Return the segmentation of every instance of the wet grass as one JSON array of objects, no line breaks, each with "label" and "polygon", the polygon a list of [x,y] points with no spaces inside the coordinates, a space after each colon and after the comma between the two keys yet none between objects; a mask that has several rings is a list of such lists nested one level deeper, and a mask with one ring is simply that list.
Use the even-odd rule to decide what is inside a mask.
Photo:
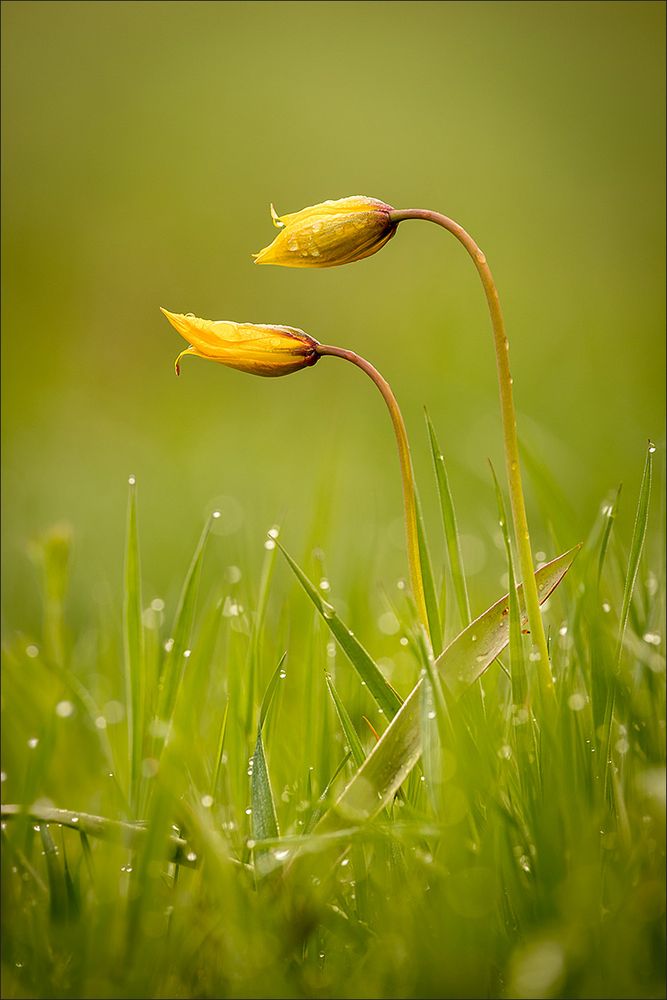
[{"label": "wet grass", "polygon": [[[623,495],[603,499],[599,516],[577,553],[545,471],[528,479],[549,510],[554,564],[539,569],[556,691],[556,706],[542,704],[519,593],[488,611],[470,606],[451,485],[433,428],[428,425],[443,523],[428,524],[433,575],[428,618],[443,636],[444,654],[431,656],[403,581],[377,596],[364,566],[355,567],[357,583],[342,595],[326,576],[321,550],[295,559],[277,526],[254,543],[264,553],[256,581],[244,566],[219,569],[221,540],[205,524],[173,608],[144,592],[141,556],[137,486],[130,484],[122,610],[99,621],[70,619],[67,603],[70,536],[57,528],[38,545],[45,597],[42,635],[5,633],[3,700],[3,996],[11,997],[656,997],[663,996],[665,699],[663,539],[650,512],[659,509],[652,447]],[[510,582],[515,572],[501,489],[489,479],[488,504],[497,505]],[[614,521],[621,501],[637,510],[631,539],[618,538]],[[315,511],[311,537],[326,542]]]}]

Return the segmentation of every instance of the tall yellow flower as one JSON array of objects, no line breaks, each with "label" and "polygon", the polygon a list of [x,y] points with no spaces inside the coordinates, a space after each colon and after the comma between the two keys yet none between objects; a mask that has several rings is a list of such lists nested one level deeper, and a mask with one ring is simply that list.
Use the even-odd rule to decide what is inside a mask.
[{"label": "tall yellow flower", "polygon": [[180,374],[180,359],[185,355],[192,355],[212,360],[245,372],[266,377],[274,377],[286,375],[316,363],[319,357],[316,341],[301,330],[285,326],[258,325],[200,319],[191,314],[186,315],[173,313],[161,308],[162,312],[177,331],[189,342],[190,346],[179,354],[175,363],[176,375]]},{"label": "tall yellow flower", "polygon": [[278,216],[271,205],[273,224],[281,230],[272,243],[255,255],[255,264],[273,264],[291,267],[330,267],[357,261],[374,254],[394,235],[397,227],[391,218],[392,207],[381,201],[363,196],[356,196],[310,206],[296,213]]}]

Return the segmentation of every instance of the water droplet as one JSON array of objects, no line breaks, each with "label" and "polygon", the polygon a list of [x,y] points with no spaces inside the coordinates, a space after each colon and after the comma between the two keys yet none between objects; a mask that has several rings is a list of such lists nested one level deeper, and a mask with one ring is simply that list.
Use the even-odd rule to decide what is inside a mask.
[{"label": "water droplet", "polygon": [[531,870],[530,861],[527,855],[523,854],[518,859],[519,866],[525,873],[530,873]]},{"label": "water droplet", "polygon": [[96,728],[102,730],[106,729],[107,725],[106,719],[102,716],[98,716],[95,720],[95,724]]},{"label": "water droplet", "polygon": [[185,658],[189,658],[191,655],[191,651],[190,649],[186,649],[185,651],[184,649],[183,656]]},{"label": "water droplet", "polygon": [[512,755],[512,749],[508,744],[504,744],[499,748],[498,752],[498,756],[505,760],[509,760]]},{"label": "water droplet", "polygon": [[539,662],[541,659],[541,653],[537,650],[533,650],[529,655],[529,660],[532,662]]},{"label": "water droplet", "polygon": [[39,742],[38,738],[33,737],[33,738],[28,739],[27,743],[28,747],[32,749],[36,748]]},{"label": "water droplet", "polygon": [[202,807],[208,809],[212,807],[214,803],[214,798],[210,795],[206,794],[201,797],[201,803]]},{"label": "water droplet", "polygon": [[476,642],[477,640],[477,636],[476,634],[472,634],[471,639],[472,642]]},{"label": "water droplet", "polygon": [[122,873],[126,873],[127,874],[132,873],[133,869],[131,865],[127,864],[128,865],[123,865],[120,870]]},{"label": "water droplet", "polygon": [[562,636],[566,636],[568,632],[568,626],[564,625],[560,627],[559,631],[559,635]]},{"label": "water droplet", "polygon": [[136,483],[136,479],[134,475],[130,475],[128,478],[128,484],[133,487]]},{"label": "water droplet", "polygon": [[323,591],[329,591],[330,589],[330,582],[326,579],[322,578],[324,579],[321,579],[319,585],[319,589]]},{"label": "water droplet", "polygon": [[197,859],[197,854],[193,851],[189,851],[186,855],[186,859],[190,862],[195,862]]},{"label": "water droplet", "polygon": [[643,640],[647,643],[652,645],[659,646],[661,643],[661,637],[659,633],[646,632],[643,636]]},{"label": "water droplet", "polygon": [[64,700],[57,703],[55,710],[56,714],[61,718],[68,718],[74,714],[74,705],[69,700]]},{"label": "water droplet", "polygon": [[39,833],[41,828],[39,824],[35,824],[34,823],[33,828],[34,831]]},{"label": "water droplet", "polygon": [[648,450],[649,453],[653,454],[656,450],[656,446],[653,442],[649,441]]},{"label": "water droplet", "polygon": [[397,589],[402,591],[406,589],[406,584],[404,580],[403,579],[399,579],[396,584],[397,588]]},{"label": "water droplet", "polygon": [[408,638],[406,636],[402,636],[399,641],[401,646],[405,647],[408,646],[409,642]]},{"label": "water droplet", "polygon": [[282,850],[277,850],[273,852],[275,859],[279,861],[285,860],[289,855],[289,850],[285,849],[280,849]]},{"label": "water droplet", "polygon": [[279,677],[281,680],[286,678],[287,675],[285,670],[283,669],[281,669],[279,673]]},{"label": "water droplet", "polygon": [[264,548],[269,551],[275,549],[276,545],[275,541],[270,538],[266,540],[264,544]]},{"label": "water droplet", "polygon": [[170,638],[166,640],[164,644],[164,648],[166,652],[170,652],[173,648],[174,644],[174,638]]},{"label": "water droplet", "polygon": [[251,807],[247,807],[245,810],[245,814],[249,816],[252,814],[252,809]]},{"label": "water droplet", "polygon": [[602,611],[605,613],[609,613],[611,611],[611,607],[609,603],[608,602],[604,602],[601,607],[602,607]]},{"label": "water droplet", "polygon": [[0,782],[4,783],[7,779],[7,773],[1,770],[0,775]]},{"label": "water droplet", "polygon": [[277,526],[273,526],[268,532],[269,537],[275,540],[279,537],[279,529]]},{"label": "water droplet", "polygon": [[221,511],[217,510],[214,510],[211,515],[212,518],[218,520],[221,516]]},{"label": "water droplet", "polygon": [[432,720],[436,718],[436,712],[432,710],[427,713],[427,719]]},{"label": "water droplet", "polygon": [[39,654],[39,647],[33,644],[27,646],[25,651],[27,656],[30,658],[36,658]]},{"label": "water droplet", "polygon": [[568,699],[568,707],[573,711],[582,711],[586,704],[586,696],[580,692],[574,692]]},{"label": "water droplet", "polygon": [[73,824],[75,824],[79,822],[79,817],[77,816],[73,816],[70,818],[70,822]]},{"label": "water droplet", "polygon": [[345,867],[349,865],[350,861],[350,859],[348,858],[344,858],[341,862],[341,867]]},{"label": "water droplet", "polygon": [[624,755],[629,751],[630,745],[627,739],[623,737],[616,742],[615,747],[617,754]]}]

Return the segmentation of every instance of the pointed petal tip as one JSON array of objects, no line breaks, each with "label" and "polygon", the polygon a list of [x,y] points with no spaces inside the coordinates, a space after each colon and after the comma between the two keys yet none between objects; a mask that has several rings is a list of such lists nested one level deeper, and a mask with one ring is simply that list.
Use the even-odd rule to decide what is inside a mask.
[{"label": "pointed petal tip", "polygon": [[272,202],[270,205],[270,211],[273,224],[276,228],[283,228],[284,224],[275,209],[275,208]]}]

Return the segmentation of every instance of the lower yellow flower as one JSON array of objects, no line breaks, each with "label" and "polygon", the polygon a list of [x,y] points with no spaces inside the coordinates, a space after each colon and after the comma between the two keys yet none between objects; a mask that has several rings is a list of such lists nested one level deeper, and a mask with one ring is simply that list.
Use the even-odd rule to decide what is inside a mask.
[{"label": "lower yellow flower", "polygon": [[246,324],[224,321],[212,321],[199,318],[191,314],[175,314],[161,308],[162,312],[173,326],[191,345],[177,357],[175,364],[176,375],[180,374],[180,359],[185,355],[192,355],[212,360],[245,372],[266,377],[275,377],[289,374],[316,363],[319,358],[317,342],[301,330],[284,326]]}]

